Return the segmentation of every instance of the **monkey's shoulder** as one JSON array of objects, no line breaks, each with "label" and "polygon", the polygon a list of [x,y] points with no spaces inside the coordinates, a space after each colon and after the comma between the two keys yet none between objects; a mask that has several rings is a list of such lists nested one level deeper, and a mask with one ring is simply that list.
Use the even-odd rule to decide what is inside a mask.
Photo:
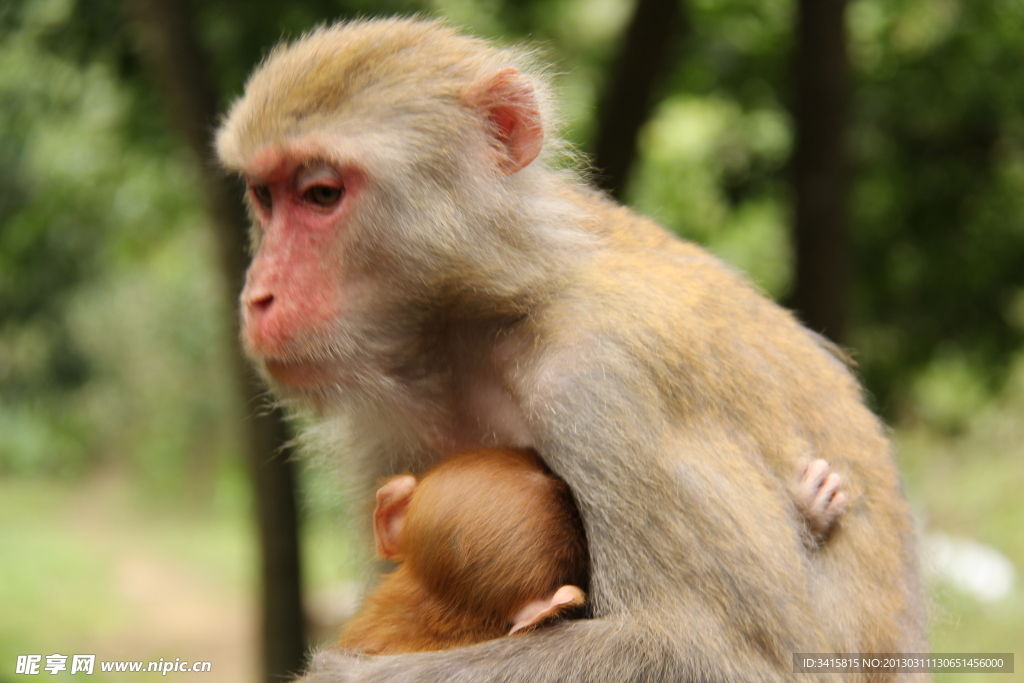
[{"label": "monkey's shoulder", "polygon": [[597,192],[584,192],[579,199],[586,204],[596,245],[585,262],[573,272],[570,282],[576,285],[575,295],[570,291],[569,302],[578,299],[593,303],[600,300],[602,309],[621,307],[624,314],[662,324],[678,324],[693,328],[696,321],[704,328],[715,326],[716,318],[726,322],[740,311],[748,324],[763,319],[764,324],[775,325],[791,316],[757,289],[743,273],[700,246],[676,235],[649,218],[645,217]]},{"label": "monkey's shoulder", "polygon": [[766,401],[780,397],[772,395],[773,388],[800,383],[808,394],[840,388],[845,400],[860,401],[860,392],[840,350],[799,323],[795,316],[762,293],[742,273],[699,245],[683,240],[651,220],[596,193],[582,195],[598,225],[594,232],[598,243],[587,262],[574,270],[562,295],[554,299],[537,321],[548,330],[545,339],[563,339],[577,367],[585,367],[588,358],[596,359],[606,371],[613,356],[621,358],[623,371],[640,364],[674,385],[690,384],[734,401],[757,394]]}]

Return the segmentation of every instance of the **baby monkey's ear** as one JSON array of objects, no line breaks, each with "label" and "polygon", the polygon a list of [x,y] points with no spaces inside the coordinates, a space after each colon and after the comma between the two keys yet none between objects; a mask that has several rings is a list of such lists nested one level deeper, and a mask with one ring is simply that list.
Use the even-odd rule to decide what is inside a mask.
[{"label": "baby monkey's ear", "polygon": [[411,475],[400,475],[390,479],[376,492],[376,508],[374,514],[374,528],[377,552],[380,557],[396,561],[402,561],[401,532],[410,500],[417,485],[417,479]]},{"label": "baby monkey's ear", "polygon": [[558,618],[567,612],[581,606],[585,603],[585,594],[580,588],[570,585],[564,585],[549,596],[530,601],[520,609],[514,617],[510,635],[531,630],[547,622]]}]

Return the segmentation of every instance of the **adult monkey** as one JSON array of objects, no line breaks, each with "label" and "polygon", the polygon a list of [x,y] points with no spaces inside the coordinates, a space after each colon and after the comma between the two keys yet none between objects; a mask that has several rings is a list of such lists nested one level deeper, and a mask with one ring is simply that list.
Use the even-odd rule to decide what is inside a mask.
[{"label": "adult monkey", "polygon": [[[911,525],[883,429],[863,404],[858,384],[831,348],[712,256],[552,168],[559,147],[547,88],[521,53],[469,38],[437,22],[393,18],[324,27],[272,53],[254,73],[217,135],[221,163],[248,180],[255,253],[242,297],[245,348],[280,395],[303,403],[348,439],[353,472],[370,496],[380,478],[404,470],[419,471],[451,452],[479,446],[532,447],[575,492],[591,553],[590,619],[444,652],[362,657],[332,650],[315,655],[308,681],[783,680],[793,678],[793,652],[925,652],[925,623]],[[806,528],[787,488],[801,467],[820,456],[843,478],[849,511],[825,546],[809,553]]]}]

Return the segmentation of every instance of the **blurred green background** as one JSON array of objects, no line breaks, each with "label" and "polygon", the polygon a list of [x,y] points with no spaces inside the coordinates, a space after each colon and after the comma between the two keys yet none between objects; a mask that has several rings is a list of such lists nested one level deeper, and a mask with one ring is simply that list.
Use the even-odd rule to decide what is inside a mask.
[{"label": "blurred green background", "polygon": [[[212,660],[219,682],[256,680],[257,542],[239,424],[255,408],[238,400],[231,368],[233,312],[225,302],[197,161],[180,138],[149,79],[125,17],[125,3],[109,0],[8,0],[0,6],[0,681],[13,681],[17,654],[95,654],[104,660]],[[1012,576],[1024,563],[1024,145],[1024,3],[992,0],[852,0],[846,13],[852,79],[848,137],[851,166],[848,345],[874,406],[892,426],[909,498],[921,523],[931,595],[934,652],[1024,652],[1024,593]],[[792,289],[791,193],[786,169],[794,138],[789,92],[794,3],[784,0],[689,0],[685,32],[638,143],[638,157],[623,199],[746,271],[770,295],[784,301]],[[482,36],[538,43],[556,68],[570,139],[585,152],[593,148],[596,106],[632,3],[628,0],[253,1],[213,0],[189,6],[223,106],[240,91],[247,71],[275,41],[340,16],[419,11],[446,17]],[[351,604],[364,552],[348,533],[336,474],[300,461],[301,529],[307,608],[313,638],[327,638]],[[934,680],[1008,680],[997,675],[936,675]]]}]

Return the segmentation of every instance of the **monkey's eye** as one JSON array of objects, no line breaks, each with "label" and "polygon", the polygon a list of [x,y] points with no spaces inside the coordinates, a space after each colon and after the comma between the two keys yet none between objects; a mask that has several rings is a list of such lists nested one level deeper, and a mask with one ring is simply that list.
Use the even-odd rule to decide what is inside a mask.
[{"label": "monkey's eye", "polygon": [[344,191],[340,188],[324,185],[313,185],[306,190],[303,194],[303,199],[306,201],[321,207],[328,208],[333,206],[339,202]]},{"label": "monkey's eye", "polygon": [[272,209],[273,200],[272,195],[267,185],[255,185],[250,187],[252,194],[256,200],[264,209]]}]

